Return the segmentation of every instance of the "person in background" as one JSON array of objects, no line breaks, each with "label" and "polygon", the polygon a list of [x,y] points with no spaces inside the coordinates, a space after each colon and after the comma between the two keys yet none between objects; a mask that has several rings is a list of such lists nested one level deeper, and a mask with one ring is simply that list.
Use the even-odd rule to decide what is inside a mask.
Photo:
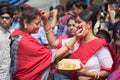
[{"label": "person in background", "polygon": [[74,15],[73,11],[72,10],[72,5],[74,1],[75,0],[68,0],[65,7],[66,8],[65,15]]},{"label": "person in background", "polygon": [[[108,78],[108,80],[120,80],[120,54],[117,54],[116,60],[115,61],[112,67],[112,70]],[[120,46],[120,45],[119,44],[119,46]]]},{"label": "person in background", "polygon": [[106,42],[110,43],[111,42],[111,38],[109,32],[108,32],[105,30],[99,30],[96,34],[96,36],[100,38],[104,38],[106,41]]},{"label": "person in background", "polygon": [[22,10],[22,14],[20,20],[20,25],[21,25],[20,29],[17,29],[11,34],[10,39],[12,40],[11,43],[11,69],[10,67],[11,80],[31,80],[29,79],[36,80],[48,80],[49,73],[50,71],[50,67],[53,62],[58,59],[63,57],[68,50],[72,47],[79,37],[81,35],[80,30],[77,31],[75,36],[64,46],[57,50],[55,49],[51,49],[46,46],[44,46],[33,37],[32,38],[31,34],[36,33],[37,33],[40,27],[41,21],[43,21],[45,31],[47,35],[48,41],[50,41],[50,38],[54,38],[54,34],[52,32],[52,28],[49,26],[51,26],[49,22],[48,15],[43,11],[42,10],[38,11],[38,9],[32,7],[28,7]]},{"label": "person in background", "polygon": [[72,10],[75,16],[76,14],[76,16],[85,9],[87,9],[87,5],[85,4],[86,3],[78,0],[74,0],[72,4]]},{"label": "person in background", "polygon": [[45,27],[40,27],[39,31],[37,32],[39,33],[31,34],[34,38],[35,38],[42,44],[46,46],[48,46],[49,45],[46,35],[44,28]]},{"label": "person in background", "polygon": [[[56,27],[56,32],[54,28],[54,31],[56,33],[54,33],[56,37],[57,38],[65,34],[64,32],[66,19],[68,19],[68,17],[66,17],[63,21],[63,18],[65,14],[64,15],[65,10],[63,6],[64,5],[58,5],[54,8],[58,10],[57,15],[57,23],[55,29]],[[53,19],[53,21],[54,21],[54,20]]]},{"label": "person in background", "polygon": [[13,18],[12,27],[15,29],[19,29],[20,27],[19,21],[21,16],[21,10],[19,6],[14,6],[13,9],[13,15],[14,13]]},{"label": "person in background", "polygon": [[113,24],[112,27],[113,25],[112,30],[112,35],[111,33],[112,37],[112,41],[114,48],[116,51],[117,53],[119,50],[119,49],[116,44],[115,42],[117,41],[117,33],[119,32],[120,22],[120,11],[118,10],[116,10],[116,14],[114,19],[114,17],[111,16],[113,15],[110,15],[110,19],[113,21],[111,23]]},{"label": "person in background", "polygon": [[7,1],[4,6],[3,3],[0,8],[0,80],[10,80],[10,76],[9,72],[10,68],[10,60],[11,62],[10,53],[10,47],[9,44],[10,46],[10,41],[9,37],[12,32],[14,29],[11,28],[11,25],[13,17],[12,9],[9,7],[7,6],[9,5]]},{"label": "person in background", "polygon": [[[71,16],[70,18],[69,17],[66,24],[67,27],[67,34],[63,36],[61,36],[56,41],[54,41],[56,43],[59,43],[55,45],[50,45],[54,47],[57,47],[58,48],[62,47],[63,45],[65,45],[66,42],[68,42],[75,35],[75,33],[77,31],[78,28],[78,26],[76,26],[76,19],[75,16]],[[54,73],[54,80],[62,79],[61,80],[70,80],[69,71],[60,71],[60,70],[56,70],[56,72]],[[78,47],[78,45],[77,42],[74,44],[73,50],[69,50],[69,52],[68,53],[66,53],[66,55],[64,56],[64,58],[68,58],[72,54],[72,52],[74,52],[76,50],[76,47]],[[60,45],[59,44],[60,44]],[[61,60],[61,59],[60,59]]]},{"label": "person in background", "polygon": [[4,0],[0,2],[0,8],[5,7],[3,6],[10,7],[11,7],[10,3],[8,1],[4,1]]},{"label": "person in background", "polygon": [[117,36],[117,40],[115,41],[115,45],[116,44],[118,48],[117,55],[116,59],[112,67],[112,70],[108,78],[108,80],[119,80],[120,78],[120,50],[119,52],[120,48],[120,28],[119,26],[118,31],[116,34]]},{"label": "person in background", "polygon": [[58,10],[57,18],[59,21],[60,17],[64,16],[65,9],[64,9],[63,5],[58,5],[54,8]]}]

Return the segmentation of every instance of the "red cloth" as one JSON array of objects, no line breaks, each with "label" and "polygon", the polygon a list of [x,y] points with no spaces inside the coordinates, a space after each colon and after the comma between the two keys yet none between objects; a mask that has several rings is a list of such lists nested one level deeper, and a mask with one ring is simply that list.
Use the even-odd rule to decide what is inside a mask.
[{"label": "red cloth", "polygon": [[62,23],[65,24],[69,18],[70,16],[71,15],[66,15],[62,17]]},{"label": "red cloth", "polygon": [[49,67],[52,61],[52,54],[51,49],[47,48],[48,47],[43,46],[35,39],[30,35],[25,33],[26,32],[21,32],[20,30],[16,30],[11,34],[11,38],[16,36],[20,36],[18,37],[22,36],[22,37],[18,43],[18,44],[17,48],[18,47],[15,54],[16,54],[17,59],[16,60],[17,65],[16,66],[16,74],[14,75],[14,79],[12,80],[41,80],[42,76],[42,72],[43,73],[45,69]]},{"label": "red cloth", "polygon": [[[87,61],[100,49],[104,46],[107,46],[109,49],[113,58],[113,61],[115,59],[116,55],[114,49],[107,43],[106,42],[104,39],[100,39],[100,38],[94,40],[90,42],[89,42],[84,45],[80,45],[78,49],[79,50],[77,50],[69,57],[75,59],[80,59],[80,61],[84,64],[86,64]],[[70,80],[77,80],[77,76],[76,73],[71,73],[71,75],[72,75]]]},{"label": "red cloth", "polygon": [[120,70],[120,54],[118,53],[115,61],[112,67],[112,72],[114,72],[116,70]]}]

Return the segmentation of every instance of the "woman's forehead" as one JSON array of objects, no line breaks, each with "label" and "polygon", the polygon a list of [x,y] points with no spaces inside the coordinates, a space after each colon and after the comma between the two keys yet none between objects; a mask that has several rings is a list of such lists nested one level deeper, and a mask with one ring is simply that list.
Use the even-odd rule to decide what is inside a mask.
[{"label": "woman's forehead", "polygon": [[76,18],[76,22],[77,20],[82,21],[82,20],[78,15]]}]

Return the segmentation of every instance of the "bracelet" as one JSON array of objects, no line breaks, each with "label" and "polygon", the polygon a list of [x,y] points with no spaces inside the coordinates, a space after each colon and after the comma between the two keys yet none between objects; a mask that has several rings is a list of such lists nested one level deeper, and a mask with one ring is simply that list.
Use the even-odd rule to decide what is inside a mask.
[{"label": "bracelet", "polygon": [[51,27],[46,27],[45,30],[47,32],[53,28]]},{"label": "bracelet", "polygon": [[100,77],[100,73],[96,71],[97,75],[96,79],[99,79]]},{"label": "bracelet", "polygon": [[94,80],[96,80],[96,76],[97,78],[96,72],[93,72],[94,76]]},{"label": "bracelet", "polygon": [[69,44],[65,43],[65,46],[70,50],[72,50],[72,48],[67,45]]},{"label": "bracelet", "polygon": [[47,34],[49,33],[52,32],[52,29],[50,29],[50,30],[45,33]]}]

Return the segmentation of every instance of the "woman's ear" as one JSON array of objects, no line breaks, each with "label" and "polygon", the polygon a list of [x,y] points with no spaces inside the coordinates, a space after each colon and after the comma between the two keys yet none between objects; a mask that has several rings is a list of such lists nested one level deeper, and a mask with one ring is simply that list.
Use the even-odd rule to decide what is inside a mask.
[{"label": "woman's ear", "polygon": [[23,21],[24,25],[27,24],[27,20],[25,20]]},{"label": "woman's ear", "polygon": [[27,20],[24,20],[23,22],[25,30],[27,28],[27,24],[28,24]]},{"label": "woman's ear", "polygon": [[92,26],[92,21],[88,21],[90,22],[87,22],[88,27],[91,28]]},{"label": "woman's ear", "polygon": [[11,22],[13,22],[13,18],[11,18]]}]

